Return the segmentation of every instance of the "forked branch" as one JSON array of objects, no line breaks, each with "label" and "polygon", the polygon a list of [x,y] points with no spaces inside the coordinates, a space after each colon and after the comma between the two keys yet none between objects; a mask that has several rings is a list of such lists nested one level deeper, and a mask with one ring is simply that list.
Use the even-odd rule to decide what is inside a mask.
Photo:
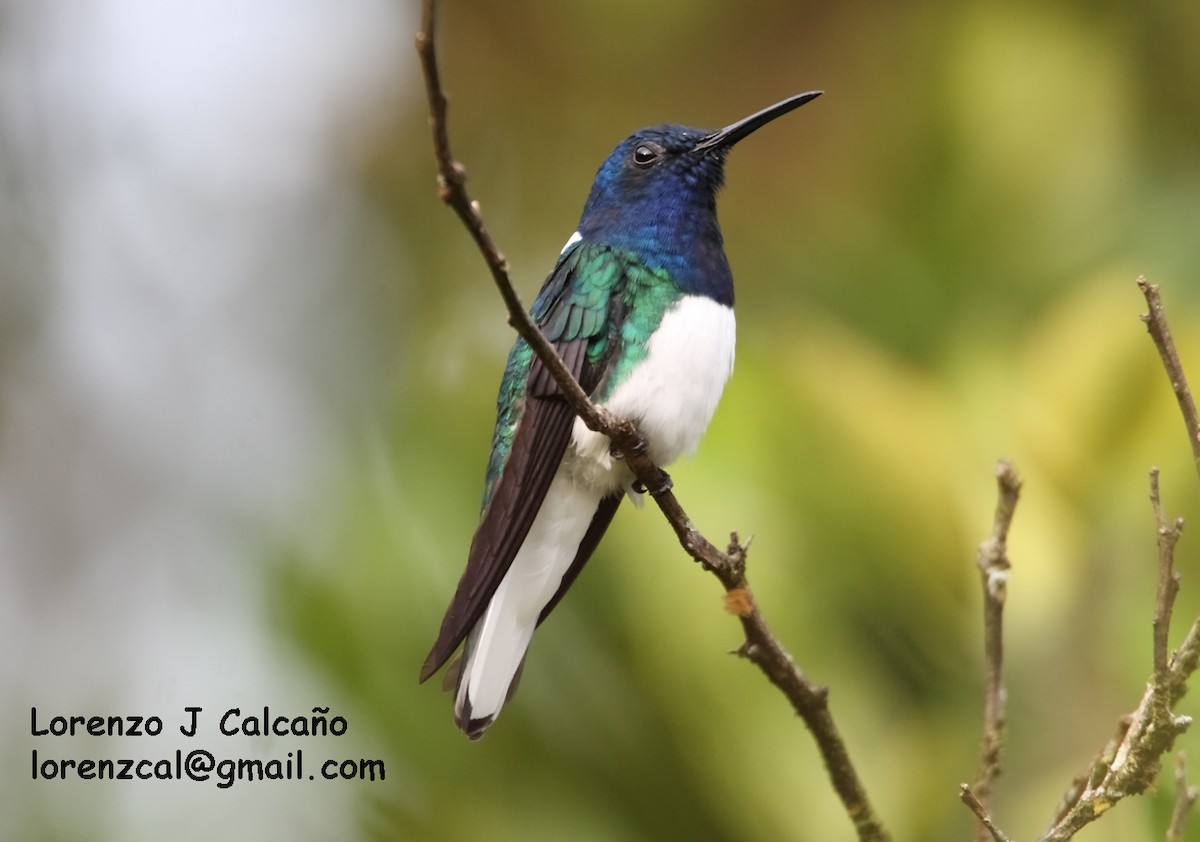
[{"label": "forked branch", "polygon": [[[1200,654],[1200,617],[1194,621],[1178,650],[1169,654],[1169,632],[1180,578],[1174,568],[1174,552],[1183,527],[1182,519],[1169,520],[1163,512],[1157,468],[1150,472],[1150,499],[1156,527],[1158,556],[1158,581],[1153,618],[1152,655],[1153,671],[1138,707],[1120,720],[1116,733],[1085,773],[1078,777],[1062,801],[1043,842],[1064,842],[1127,795],[1140,794],[1153,785],[1160,773],[1162,757],[1172,749],[1175,739],[1189,727],[1192,718],[1173,714],[1173,708],[1186,691],[1186,683],[1196,669]],[[1157,287],[1141,276],[1137,282],[1150,310],[1142,316],[1161,359],[1182,414],[1196,466],[1200,471],[1200,424],[1180,358],[1169,328]]]},{"label": "forked branch", "polygon": [[[1180,578],[1174,567],[1174,552],[1183,527],[1183,519],[1168,520],[1162,507],[1157,468],[1150,472],[1150,499],[1156,528],[1158,557],[1152,644],[1153,672],[1136,710],[1120,719],[1116,732],[1085,771],[1071,783],[1040,842],[1065,842],[1124,798],[1148,790],[1158,778],[1163,756],[1171,750],[1177,737],[1189,727],[1192,718],[1173,714],[1173,708],[1186,691],[1186,684],[1200,662],[1200,617],[1195,620],[1177,651],[1169,653],[1169,632]],[[1005,554],[1005,538],[1019,487],[1013,474],[1006,493],[1003,462],[998,470],[1001,493],[992,537],[980,547],[979,568],[984,579],[985,643],[988,665],[988,682],[981,767],[974,789],[963,784],[959,795],[978,820],[976,840],[1002,842],[1008,839],[989,815],[991,786],[999,772],[999,753],[1004,737],[1004,704],[1000,631],[1008,564]],[[1166,318],[1157,287],[1142,277],[1137,282],[1149,305],[1149,312],[1143,316],[1180,406],[1196,466],[1200,471],[1200,421]],[[1178,793],[1169,839],[1181,838],[1182,828],[1197,794],[1186,785],[1181,759],[1176,774]]]}]

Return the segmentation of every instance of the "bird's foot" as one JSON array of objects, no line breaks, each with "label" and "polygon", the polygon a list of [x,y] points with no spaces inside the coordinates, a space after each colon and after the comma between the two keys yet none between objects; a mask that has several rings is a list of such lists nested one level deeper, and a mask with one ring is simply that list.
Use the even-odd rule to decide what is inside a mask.
[{"label": "bird's foot", "polygon": [[649,488],[640,480],[635,480],[631,487],[634,492],[641,494],[648,492],[653,496],[657,497],[669,491],[673,488],[673,480],[667,472],[660,469],[660,476],[659,481]]},{"label": "bird's foot", "polygon": [[[631,453],[636,456],[644,455],[648,450],[648,444],[644,438],[638,437],[630,449]],[[610,442],[609,453],[610,457],[617,459],[624,459],[626,453],[614,442]]]}]

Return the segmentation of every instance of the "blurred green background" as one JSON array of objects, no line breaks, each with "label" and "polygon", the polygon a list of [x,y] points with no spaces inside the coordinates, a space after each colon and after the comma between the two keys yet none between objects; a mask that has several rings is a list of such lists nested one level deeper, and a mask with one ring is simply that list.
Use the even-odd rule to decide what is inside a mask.
[{"label": "blurred green background", "polygon": [[[419,15],[411,3],[223,3],[203,15],[186,3],[97,2],[1,7],[4,208],[0,220],[0,517],[5,574],[6,774],[15,796],[1,827],[17,838],[337,838],[427,840],[853,839],[807,733],[755,669],[726,653],[741,641],[716,583],[686,558],[656,510],[623,509],[579,584],[535,639],[520,690],[484,741],[471,745],[451,724],[449,696],[415,679],[461,570],[475,522],[500,372],[512,335],[481,259],[436,192],[424,99],[411,40]],[[1159,465],[1168,512],[1199,522],[1200,490],[1171,391],[1140,321],[1139,273],[1160,284],[1186,366],[1200,380],[1200,5],[1192,3],[608,3],[450,2],[442,12],[440,49],[454,148],[528,302],[574,227],[596,168],[615,143],[640,126],[664,121],[718,127],[795,92],[821,87],[827,95],[740,145],[730,159],[719,212],[739,292],[737,369],[698,456],[672,470],[680,500],[711,540],[753,535],[749,573],[765,616],[809,676],[831,688],[831,706],[877,809],[898,840],[964,840],[971,824],[955,788],[975,773],[982,705],[981,613],[974,550],[991,528],[996,458],[1012,457],[1026,485],[1012,532],[1007,642],[1010,737],[995,815],[1012,837],[1031,839],[1140,694],[1148,675],[1156,558],[1146,472]],[[29,781],[29,752],[157,755],[178,742],[32,741],[24,727],[30,705],[63,713],[176,711],[187,705],[274,707],[298,714],[330,704],[352,724],[343,741],[244,741],[243,753],[382,757],[387,782],[256,783],[220,790],[196,784]],[[1126,801],[1079,837],[1093,841],[1163,839],[1174,793],[1168,774],[1156,795]],[[1183,581],[1173,642],[1200,611],[1200,554],[1189,530],[1178,551]],[[1179,745],[1200,756],[1195,732]]]}]

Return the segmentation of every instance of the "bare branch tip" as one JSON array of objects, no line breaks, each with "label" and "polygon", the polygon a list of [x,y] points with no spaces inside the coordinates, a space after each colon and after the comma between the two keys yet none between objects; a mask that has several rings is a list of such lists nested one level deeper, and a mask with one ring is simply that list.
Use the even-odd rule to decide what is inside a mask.
[{"label": "bare branch tip", "polygon": [[995,824],[968,784],[962,783],[960,787],[960,799],[973,813],[995,842],[1012,842]]},{"label": "bare branch tip", "polygon": [[730,539],[726,550],[726,554],[733,562],[744,562],[745,555],[753,540],[753,536],[749,536],[743,543],[738,533],[735,531],[730,533]]},{"label": "bare branch tip", "polygon": [[1142,318],[1149,320],[1152,316],[1153,311],[1161,311],[1160,289],[1159,285],[1151,283],[1143,276],[1139,276],[1137,283],[1139,289],[1143,295],[1151,309],[1152,313],[1145,314]]},{"label": "bare branch tip", "polygon": [[994,474],[1000,487],[1006,494],[1014,496],[1020,493],[1022,485],[1019,475],[1014,465],[1010,460],[1003,458],[998,460],[995,466]]}]

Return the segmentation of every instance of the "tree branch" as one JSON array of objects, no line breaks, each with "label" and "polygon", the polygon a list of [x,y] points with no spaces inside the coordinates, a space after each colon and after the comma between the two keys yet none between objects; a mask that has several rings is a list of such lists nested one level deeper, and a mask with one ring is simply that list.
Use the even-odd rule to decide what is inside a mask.
[{"label": "tree branch", "polygon": [[969,802],[978,819],[975,835],[976,842],[1000,841],[997,830],[986,816],[990,810],[993,787],[1001,772],[1001,755],[1006,739],[1006,693],[1003,674],[1003,614],[1006,600],[1008,573],[1011,565],[1007,556],[1007,538],[1022,485],[1011,462],[1002,460],[997,463],[995,472],[998,486],[998,497],[992,533],[979,547],[977,561],[981,581],[984,610],[984,644],[986,663],[986,681],[983,730],[979,768],[973,787],[962,786],[963,800],[969,794],[978,806],[978,810]]},{"label": "tree branch", "polygon": [[455,211],[476,244],[505,303],[509,322],[549,370],[573,409],[590,429],[608,436],[617,455],[624,460],[638,480],[647,487],[687,553],[720,581],[726,592],[726,607],[740,619],[746,640],[735,653],[755,664],[787,698],[812,734],[826,766],[830,780],[862,842],[887,842],[891,837],[874,812],[828,708],[826,689],[807,680],[769,629],[750,590],[745,571],[746,548],[733,533],[727,551],[721,551],[700,533],[675,497],[666,474],[648,457],[645,442],[632,421],[618,418],[592,403],[524,308],[509,278],[507,262],[485,227],[479,204],[471,199],[466,189],[466,170],[452,156],[447,125],[448,104],[440,80],[435,48],[436,0],[424,0],[421,29],[414,38],[424,74],[436,162],[439,175],[439,197]]},{"label": "tree branch", "polygon": [[438,172],[438,196],[453,209],[476,244],[506,305],[509,323],[529,344],[551,373],[573,407],[591,430],[602,431],[613,424],[612,416],[593,406],[561,359],[527,313],[510,280],[507,261],[485,226],[479,204],[471,199],[466,189],[467,171],[452,155],[448,132],[448,102],[442,87],[434,43],[436,3],[429,0],[423,4],[422,29],[415,35],[415,45],[421,61],[429,106],[431,131]]},{"label": "tree branch", "polygon": [[[1137,708],[1121,720],[1117,734],[1101,752],[1086,774],[1077,780],[1063,800],[1050,828],[1041,838],[1041,842],[1065,842],[1125,797],[1142,793],[1153,785],[1161,769],[1161,757],[1172,749],[1175,740],[1191,723],[1191,717],[1174,715],[1171,711],[1177,687],[1185,683],[1195,665],[1185,674],[1175,672],[1168,658],[1165,671],[1158,668],[1159,661],[1160,629],[1169,628],[1174,595],[1160,586],[1155,605],[1155,671]],[[1165,537],[1161,527],[1159,533],[1160,583],[1164,574],[1173,578],[1173,552],[1178,533]],[[1157,472],[1151,472],[1151,495],[1157,522],[1163,522],[1157,495]]]},{"label": "tree branch", "polygon": [[1175,658],[1166,656],[1167,637],[1178,583],[1173,556],[1182,521],[1178,519],[1168,527],[1159,498],[1157,469],[1150,473],[1151,499],[1157,526],[1159,558],[1159,585],[1155,601],[1153,647],[1154,672],[1136,710],[1121,719],[1117,734],[1100,754],[1088,773],[1079,779],[1064,799],[1050,829],[1041,838],[1042,842],[1064,842],[1127,796],[1142,793],[1153,785],[1161,768],[1161,757],[1172,749],[1175,739],[1190,726],[1191,717],[1173,715],[1172,708],[1195,667],[1194,657],[1189,669],[1174,669]]},{"label": "tree branch", "polygon": [[[1177,400],[1184,421],[1197,470],[1200,472],[1200,419],[1168,324],[1157,286],[1141,275],[1136,281],[1147,302],[1148,312],[1140,317],[1146,325],[1164,366]],[[1186,680],[1195,672],[1200,661],[1200,617],[1196,617],[1179,648],[1168,659],[1168,679],[1170,683],[1170,704],[1175,704],[1186,693]],[[1159,599],[1178,586],[1167,579],[1175,579],[1177,574],[1171,573],[1164,579],[1163,551],[1162,542],[1171,537],[1162,533],[1165,522],[1156,508],[1156,518],[1160,531],[1160,562]],[[1161,638],[1165,630],[1160,631],[1161,620],[1156,612],[1156,673],[1159,667],[1161,653],[1165,651],[1166,643]],[[1182,529],[1182,521],[1176,521],[1175,533]],[[1176,533],[1171,541],[1171,551],[1178,537]]]},{"label": "tree branch", "polygon": [[1200,789],[1194,786],[1189,786],[1187,780],[1185,755],[1181,752],[1176,757],[1174,778],[1176,791],[1176,795],[1171,819],[1166,836],[1166,842],[1184,842],[1187,819],[1200,793]]},{"label": "tree branch", "polygon": [[[1170,625],[1180,578],[1174,568],[1174,551],[1183,527],[1183,519],[1167,520],[1161,503],[1157,468],[1150,472],[1150,498],[1156,526],[1158,557],[1158,580],[1154,611],[1152,650],[1154,670],[1137,709],[1122,719],[1117,734],[1096,759],[1088,773],[1076,780],[1041,842],[1063,842],[1128,795],[1139,794],[1154,784],[1161,768],[1161,758],[1172,749],[1175,739],[1191,725],[1191,717],[1174,715],[1172,709],[1186,691],[1186,683],[1200,662],[1200,617],[1194,621],[1179,649],[1168,655]],[[1140,276],[1137,282],[1150,308],[1143,318],[1162,361],[1181,410],[1198,471],[1200,467],[1200,424],[1180,359],[1168,326],[1157,287]]]},{"label": "tree branch", "polygon": [[[1158,581],[1153,628],[1153,659],[1156,684],[1166,689],[1170,681],[1169,648],[1169,625],[1180,583],[1180,576],[1173,568],[1174,550],[1183,529],[1183,520],[1179,517],[1172,523],[1168,523],[1161,504],[1159,488],[1159,470],[1153,467],[1150,473],[1150,498],[1156,523],[1158,540]],[[1169,707],[1171,703],[1169,692],[1164,692],[1161,699]]]},{"label": "tree branch", "polygon": [[1195,466],[1200,475],[1200,419],[1177,351],[1168,325],[1157,285],[1149,283],[1143,275],[1136,282],[1145,297],[1149,310],[1140,317],[1146,325],[1160,356],[1180,408],[1186,428]]}]

